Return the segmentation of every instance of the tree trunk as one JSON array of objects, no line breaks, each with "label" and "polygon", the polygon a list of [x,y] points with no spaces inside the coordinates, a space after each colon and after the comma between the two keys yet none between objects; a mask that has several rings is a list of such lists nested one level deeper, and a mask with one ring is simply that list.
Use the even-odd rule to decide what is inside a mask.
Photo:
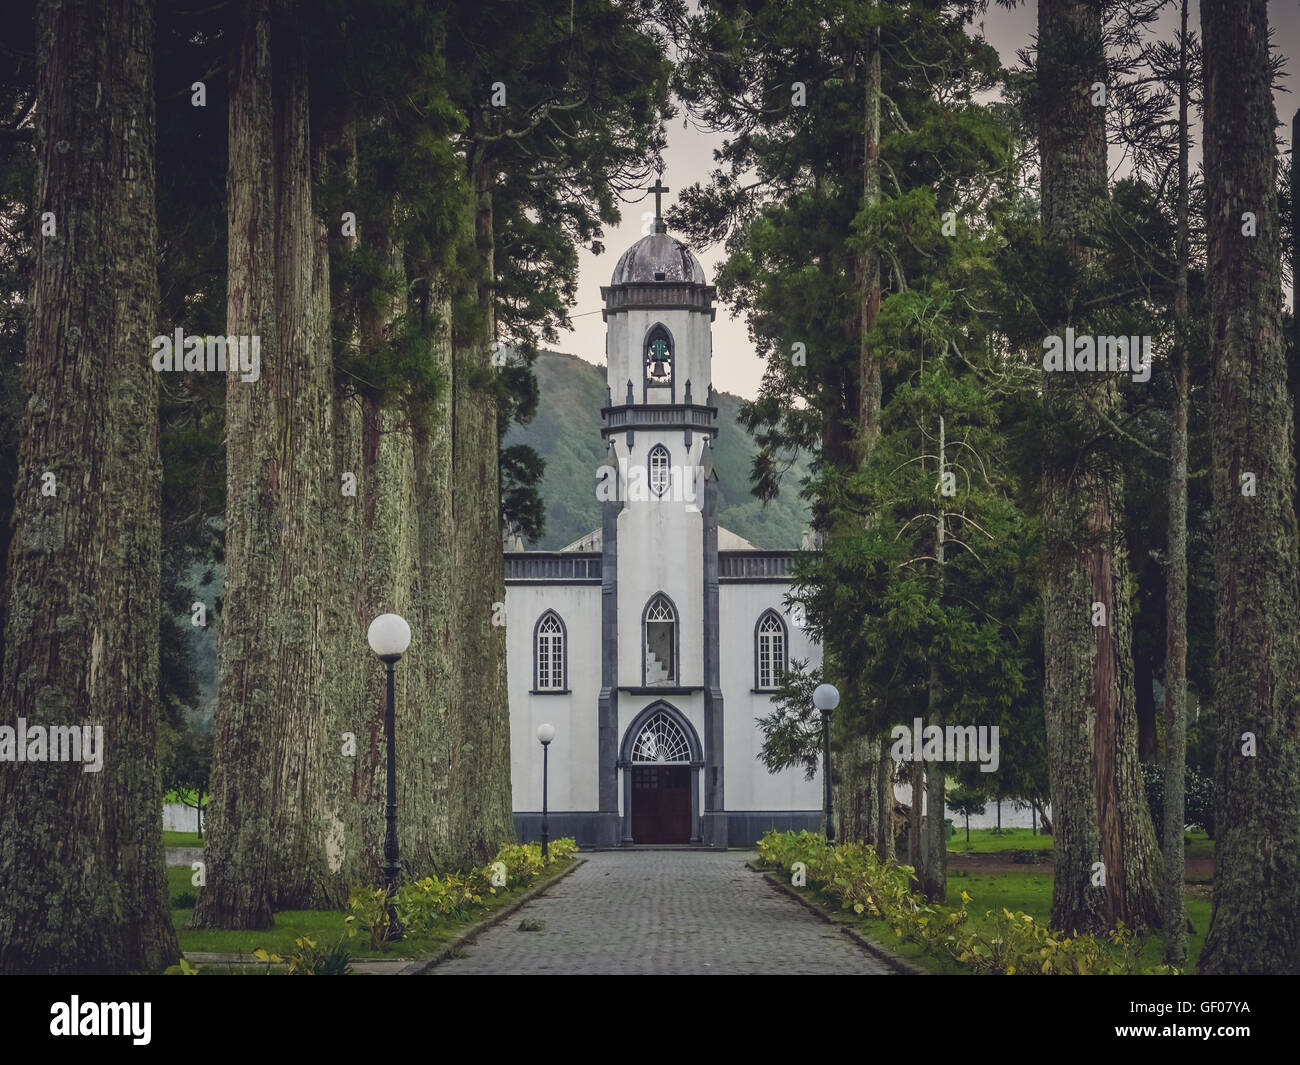
[{"label": "tree trunk", "polygon": [[[1126,553],[1121,529],[1122,471],[1101,459],[1081,469],[1074,450],[1048,458],[1042,484],[1047,575],[1044,589],[1045,715],[1056,838],[1052,925],[1066,931],[1100,931],[1120,921],[1137,928],[1159,925],[1158,852],[1138,766]],[[1107,196],[1104,110],[1092,104],[1092,85],[1107,82],[1099,7],[1084,0],[1040,0],[1038,66],[1043,230],[1045,247],[1087,274],[1095,258],[1088,239],[1096,230]],[[1105,414],[1119,405],[1115,382],[1071,381],[1075,374],[1045,373],[1044,394],[1050,409],[1085,420],[1094,404]],[[1074,323],[1071,297],[1044,315],[1050,329]]]},{"label": "tree trunk", "polygon": [[[378,849],[383,843],[383,796],[361,786],[371,738],[365,726],[364,681],[375,660],[365,640],[370,621],[361,592],[363,577],[361,514],[366,499],[361,457],[361,399],[349,387],[336,387],[332,398],[330,471],[325,483],[327,496],[334,496],[336,505],[325,514],[327,566],[323,576],[323,622],[329,648],[322,690],[327,716],[325,751],[328,855],[331,869],[349,886],[380,883]],[[357,233],[343,234],[340,220],[331,217],[317,239],[318,281],[329,286],[331,308],[342,305],[347,295],[334,264],[355,251],[359,241]],[[357,161],[356,124],[349,120],[331,136],[320,138],[330,146],[321,163],[351,188],[355,187]],[[355,330],[343,342],[354,355],[361,341]],[[321,343],[333,344],[333,321],[320,323],[329,329]],[[373,860],[374,872],[368,873],[367,855]],[[321,276],[321,258],[329,259]],[[344,374],[345,385],[356,384]]]},{"label": "tree trunk", "polygon": [[323,696],[325,613],[319,584],[326,569],[325,530],[336,512],[331,495],[332,361],[322,322],[328,322],[328,270],[317,263],[319,234],[312,210],[307,55],[287,4],[272,17],[268,0],[243,0],[232,37],[228,195],[228,335],[260,336],[260,379],[249,383],[230,373],[227,383],[227,474],[226,579],[220,636],[220,690],[215,739],[207,883],[191,920],[195,927],[268,927],[272,911],[338,905],[347,891],[338,863],[328,858],[332,827],[326,800],[325,750],[327,722]]},{"label": "tree trunk", "polygon": [[416,616],[424,618],[423,641],[412,663],[410,682],[417,694],[410,707],[419,729],[420,787],[414,800],[423,818],[433,865],[444,868],[455,865],[452,855],[449,785],[449,731],[451,695],[456,682],[452,618],[453,594],[456,578],[452,560],[452,420],[450,299],[442,298],[434,307],[424,309],[426,320],[435,319],[438,326],[431,342],[431,356],[448,385],[439,390],[436,402],[419,404],[412,412],[416,513],[415,583],[411,593]]},{"label": "tree trunk", "polygon": [[[857,340],[858,344],[856,434],[852,444],[852,461],[864,468],[881,433],[880,416],[882,396],[880,361],[867,336],[878,318],[881,296],[879,255],[870,244],[857,253],[854,266],[858,288]],[[877,808],[875,835],[883,818],[887,818],[892,841],[892,807],[882,815],[877,806],[880,800],[880,775],[889,765],[878,757],[874,738],[842,748],[838,757],[839,777],[837,804],[840,808],[867,811]],[[863,111],[863,207],[869,209],[878,206],[880,199],[880,131],[881,63],[879,30],[872,30],[864,66],[866,72]],[[845,324],[850,333],[855,322]]]},{"label": "tree trunk", "polygon": [[[908,831],[908,862],[916,872],[918,883],[923,882],[926,863],[925,839],[923,835],[923,825],[924,765],[919,759],[911,763],[910,774],[910,799]],[[918,738],[914,738],[915,745]]]},{"label": "tree trunk", "polygon": [[[946,854],[945,817],[946,780],[945,765],[941,760],[926,763],[927,800],[926,843],[926,864],[921,888],[930,902],[946,902]],[[927,691],[928,710],[926,724],[943,729],[943,687],[937,648],[932,648]],[[944,583],[945,543],[945,515],[943,511],[943,495],[936,493],[939,514],[935,526],[934,546],[936,563],[935,571],[936,601],[942,610]],[[945,419],[939,418],[939,447],[936,486],[942,483],[945,463]]]},{"label": "tree trunk", "polygon": [[878,762],[879,768],[877,779],[878,788],[877,813],[878,817],[877,838],[877,852],[883,860],[894,860],[896,853],[895,813],[895,798],[893,786],[893,777],[894,769],[890,755],[889,734],[882,734],[879,738],[880,753]]},{"label": "tree trunk", "polygon": [[[162,791],[155,751],[159,662],[161,468],[158,447],[158,382],[148,359],[157,313],[153,52],[155,13],[151,0],[80,0],[37,5],[36,205],[53,213],[58,235],[35,240],[25,374],[30,395],[21,423],[0,720],[7,727],[85,727],[100,731],[101,770],[68,760],[6,764],[0,777],[0,972],[62,973],[159,971],[179,957],[168,901],[159,815]],[[52,474],[54,495],[42,491]]]},{"label": "tree trunk", "polygon": [[879,799],[878,776],[880,769],[880,751],[877,738],[873,732],[844,739],[836,745],[838,750],[834,783],[838,824],[837,838],[844,842],[859,842],[874,846],[879,853],[880,843],[877,834],[880,822],[877,806]]},{"label": "tree trunk", "polygon": [[1187,30],[1188,2],[1181,0],[1179,111],[1179,170],[1177,216],[1177,274],[1175,296],[1175,347],[1173,361],[1175,388],[1169,492],[1165,714],[1166,761],[1164,779],[1163,855],[1165,876],[1163,911],[1165,964],[1183,966],[1187,959],[1184,838],[1185,820],[1187,592],[1188,426],[1189,402],[1189,363],[1187,338],[1189,235],[1188,214],[1188,107],[1189,87]]},{"label": "tree trunk", "polygon": [[[268,494],[257,475],[269,465],[274,408],[266,383],[243,383],[236,374],[227,374],[227,488],[226,569],[219,634],[219,692],[214,733],[206,881],[190,921],[193,927],[264,928],[272,925],[269,873],[270,807],[263,786],[271,774],[274,740],[269,727],[274,711],[264,679],[275,669],[274,649],[262,626],[250,623],[271,607],[273,570],[263,554],[277,542],[280,529]],[[277,349],[274,288],[275,230],[272,155],[271,40],[269,0],[242,0],[233,17],[229,79],[227,334],[260,336],[263,368]]]},{"label": "tree trunk", "polygon": [[500,525],[497,405],[490,384],[494,338],[494,229],[491,166],[479,148],[470,161],[476,201],[474,227],[481,272],[477,292],[478,330],[453,350],[452,385],[452,585],[453,659],[456,671],[449,722],[449,830],[453,857],[459,864],[478,866],[491,859],[502,844],[515,840],[512,811],[508,693],[506,685],[505,604],[503,545]]},{"label": "tree trunk", "polygon": [[273,25],[272,80],[275,103],[277,361],[261,383],[277,403],[274,433],[275,460],[266,471],[275,492],[282,532],[278,553],[270,560],[278,579],[276,608],[260,623],[281,635],[276,675],[263,679],[273,696],[276,748],[272,786],[271,855],[273,910],[338,906],[346,899],[347,885],[330,871],[328,858],[325,765],[326,718],[322,682],[326,667],[320,580],[325,570],[325,527],[337,511],[338,490],[330,466],[332,432],[332,354],[325,340],[329,334],[328,263],[318,263],[318,225],[313,209],[313,154],[310,132],[308,43],[293,15],[300,13],[294,0],[279,0]]},{"label": "tree trunk", "polygon": [[[1300,631],[1294,455],[1291,449],[1293,422],[1281,329],[1280,233],[1275,182],[1274,122],[1266,0],[1201,0],[1204,59],[1204,142],[1213,442],[1212,474],[1216,604],[1216,670],[1214,696],[1219,725],[1215,782],[1216,852],[1213,913],[1199,968],[1203,973],[1300,973]],[[1256,234],[1244,233],[1246,211],[1254,217]]]}]

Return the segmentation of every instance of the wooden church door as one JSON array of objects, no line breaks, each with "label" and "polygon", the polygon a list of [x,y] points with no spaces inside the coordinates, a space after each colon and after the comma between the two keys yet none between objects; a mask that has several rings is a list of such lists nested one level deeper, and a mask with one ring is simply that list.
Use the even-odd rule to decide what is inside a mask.
[{"label": "wooden church door", "polygon": [[691,768],[687,765],[633,765],[632,798],[632,837],[636,844],[684,844],[689,842],[691,835]]}]

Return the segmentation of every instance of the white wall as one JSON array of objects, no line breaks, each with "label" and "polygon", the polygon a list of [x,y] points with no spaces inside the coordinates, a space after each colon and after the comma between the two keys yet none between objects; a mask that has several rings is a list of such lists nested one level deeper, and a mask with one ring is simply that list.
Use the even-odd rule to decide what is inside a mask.
[{"label": "white wall", "polygon": [[[538,726],[547,722],[556,728],[556,739],[550,744],[548,806],[555,811],[596,810],[598,799],[598,702],[601,683],[601,588],[597,585],[506,585],[508,674],[510,708],[513,809],[520,811],[541,810],[542,782],[542,750],[536,735]],[[534,659],[533,632],[538,619],[548,609],[554,609],[563,620],[567,634],[568,694],[532,695]]]},{"label": "white wall", "polygon": [[796,768],[771,775],[757,758],[763,739],[755,719],[773,712],[771,696],[754,693],[754,629],[760,615],[769,607],[780,612],[787,626],[788,661],[808,659],[811,669],[821,665],[821,649],[810,642],[806,633],[794,625],[782,602],[789,585],[782,583],[724,583],[720,585],[720,676],[724,699],[725,802],[727,810],[814,810],[822,806],[822,781],[820,769],[811,781],[805,779],[802,769]]},{"label": "white wall", "polygon": [[[678,614],[680,662],[675,686],[698,686],[703,684],[703,518],[699,504],[686,501],[700,491],[693,485],[680,491],[671,488],[662,498],[627,502],[618,517],[618,570],[619,684],[624,687],[642,685],[642,616],[651,597],[662,590],[673,602]],[[702,438],[696,433],[690,451],[685,448],[682,432],[656,433],[637,431],[630,452],[621,438],[615,445],[620,458],[626,458],[629,467],[645,465],[650,448],[661,442],[668,449],[675,477],[694,480],[694,471],[703,450]]]}]

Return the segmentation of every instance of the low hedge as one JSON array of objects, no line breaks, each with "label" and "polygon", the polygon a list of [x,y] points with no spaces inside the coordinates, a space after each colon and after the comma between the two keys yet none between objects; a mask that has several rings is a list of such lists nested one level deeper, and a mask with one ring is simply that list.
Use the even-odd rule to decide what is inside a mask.
[{"label": "low hedge", "polygon": [[963,889],[959,908],[931,904],[910,889],[915,877],[911,866],[882,862],[871,847],[853,842],[830,846],[820,833],[768,832],[757,844],[762,863],[793,875],[795,863],[802,863],[806,885],[816,888],[859,916],[883,919],[900,939],[918,944],[930,955],[947,957],[973,972],[999,974],[1137,974],[1175,973],[1179,970],[1168,966],[1143,968],[1139,959],[1141,945],[1135,933],[1122,927],[1106,934],[1069,936],[1051,929],[1027,913],[986,910],[986,925],[971,926],[969,906],[975,900]]},{"label": "low hedge", "polygon": [[[397,888],[393,902],[399,922],[409,934],[417,936],[432,932],[441,921],[448,919],[464,921],[472,918],[474,910],[485,905],[483,896],[527,886],[548,866],[570,859],[579,849],[573,837],[549,842],[547,859],[543,860],[539,843],[509,845],[502,848],[494,860],[486,866],[466,873],[451,873],[408,881]],[[372,949],[379,950],[385,946],[389,920],[386,889],[365,887],[355,889],[350,895],[346,923],[350,938],[364,932],[368,937]]]}]

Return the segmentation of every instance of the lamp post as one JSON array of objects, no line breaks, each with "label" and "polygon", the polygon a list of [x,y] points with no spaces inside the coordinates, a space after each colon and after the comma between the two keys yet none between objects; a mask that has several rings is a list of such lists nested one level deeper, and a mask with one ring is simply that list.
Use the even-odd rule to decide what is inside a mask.
[{"label": "lamp post", "polygon": [[537,730],[537,736],[543,748],[543,804],[541,834],[541,852],[544,861],[548,855],[549,830],[548,821],[548,759],[549,745],[555,737],[556,731],[552,725],[543,723]]},{"label": "lamp post", "polygon": [[388,613],[376,617],[369,626],[368,635],[369,646],[379,659],[385,663],[387,676],[387,693],[385,719],[387,765],[386,782],[387,798],[384,864],[388,914],[387,941],[396,941],[403,938],[404,932],[397,919],[393,901],[400,869],[396,823],[397,809],[395,770],[395,665],[410,645],[411,634],[409,624],[397,614]]},{"label": "lamp post", "polygon": [[834,843],[835,837],[833,818],[831,771],[830,736],[830,721],[831,711],[837,707],[840,698],[838,690],[830,683],[823,683],[816,688],[813,694],[814,706],[821,712],[823,724],[823,764],[824,788],[825,833],[828,843]]}]

